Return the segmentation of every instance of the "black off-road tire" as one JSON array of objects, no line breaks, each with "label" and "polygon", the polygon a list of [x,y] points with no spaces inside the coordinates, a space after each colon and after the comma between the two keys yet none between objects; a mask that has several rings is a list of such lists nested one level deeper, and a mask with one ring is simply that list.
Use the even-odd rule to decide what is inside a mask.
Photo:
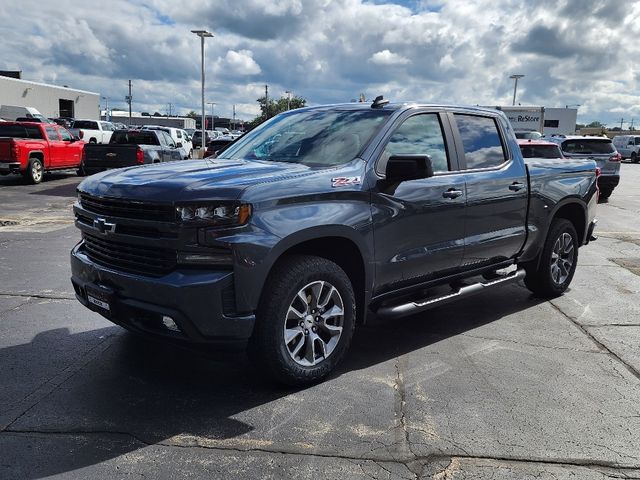
[{"label": "black off-road tire", "polygon": [[[553,298],[559,296],[566,291],[574,275],[578,259],[578,249],[579,243],[576,231],[572,223],[565,219],[553,219],[538,262],[533,262],[529,265],[525,265],[526,275],[524,282],[528,289],[532,291],[536,296],[543,298]],[[565,260],[570,261],[571,265],[565,269],[559,277],[554,276],[554,262],[561,262]],[[561,248],[561,254],[559,259],[557,258],[558,248],[563,246],[562,242],[567,240],[566,234],[571,238],[572,251],[567,253],[565,248]]]},{"label": "black off-road tire", "polygon": [[599,191],[599,197],[597,197],[601,200],[607,200],[611,195],[613,191],[613,189],[611,188],[600,188]]},{"label": "black off-road tire", "polygon": [[29,183],[33,184],[37,184],[41,183],[44,177],[44,167],[42,161],[38,158],[32,158],[29,160],[29,164],[26,170],[23,174]]},{"label": "black off-road tire", "polygon": [[632,152],[630,157],[630,161],[633,163],[637,163],[640,161],[640,157],[635,153],[637,152]]},{"label": "black off-road tire", "polygon": [[[269,275],[258,308],[254,332],[249,344],[249,356],[276,381],[289,385],[301,387],[317,383],[327,376],[343,359],[350,345],[356,322],[356,306],[355,297],[350,279],[338,265],[324,258],[306,255],[291,255],[282,260]],[[312,366],[301,365],[294,360],[285,341],[284,332],[287,313],[297,295],[304,287],[318,281],[328,282],[337,290],[343,303],[342,332],[333,350],[328,356]]]}]

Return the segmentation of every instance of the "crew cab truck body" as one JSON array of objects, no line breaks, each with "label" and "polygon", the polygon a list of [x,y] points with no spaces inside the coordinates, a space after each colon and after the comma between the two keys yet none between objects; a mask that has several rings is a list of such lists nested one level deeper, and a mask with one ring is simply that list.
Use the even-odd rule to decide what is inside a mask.
[{"label": "crew cab truck body", "polygon": [[81,161],[83,146],[83,142],[77,142],[68,130],[63,127],[53,124],[30,122],[1,122],[0,127],[0,174],[5,175],[10,173],[21,174],[32,183],[40,183],[46,171],[62,169],[78,168]]},{"label": "crew cab truck body", "polygon": [[578,248],[594,238],[596,195],[595,162],[582,160],[523,160],[508,120],[501,112],[480,108],[411,104],[386,104],[378,99],[372,105],[354,104],[314,107],[285,112],[258,127],[222,151],[219,158],[117,170],[87,178],[78,187],[79,200],[74,207],[76,225],[82,232],[82,240],[71,252],[72,281],[78,300],[121,326],[141,334],[180,341],[230,346],[247,345],[256,363],[281,382],[300,385],[320,381],[345,357],[356,323],[365,322],[369,311],[390,318],[416,313],[475,292],[522,279],[537,296],[558,296],[568,287],[576,267]]},{"label": "crew cab truck body", "polygon": [[169,135],[161,130],[116,130],[107,145],[91,144],[86,143],[81,168],[83,173],[89,175],[110,169],[139,165],[167,162],[182,159],[183,155]]},{"label": "crew cab truck body", "polygon": [[93,143],[104,144],[109,143],[111,137],[116,128],[111,122],[91,120],[74,120],[70,130],[72,134],[88,143]]}]

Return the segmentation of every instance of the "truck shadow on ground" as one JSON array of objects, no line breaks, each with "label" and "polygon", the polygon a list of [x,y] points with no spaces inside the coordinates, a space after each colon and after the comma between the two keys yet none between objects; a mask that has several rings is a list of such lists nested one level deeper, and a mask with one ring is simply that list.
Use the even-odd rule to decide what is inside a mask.
[{"label": "truck shadow on ground", "polygon": [[[323,386],[299,390],[273,384],[242,354],[234,355],[197,351],[139,338],[116,327],[109,327],[101,330],[69,335],[64,340],[71,348],[74,336],[109,335],[110,346],[9,426],[0,436],[2,448],[7,454],[0,471],[9,468],[8,477],[18,473],[21,479],[37,478],[77,470],[159,443],[173,443],[178,439],[202,439],[213,447],[250,449],[272,438],[256,436],[272,418],[275,402],[291,395],[313,398],[323,392]],[[499,320],[511,314],[531,308],[542,302],[516,284],[404,319],[382,321],[374,318],[372,322],[358,328],[347,359],[327,381],[340,383],[342,375],[369,368]],[[29,344],[0,349],[0,358],[17,355],[22,359],[37,354],[38,348],[46,351],[48,342],[60,342],[61,331],[55,330],[40,334]],[[304,418],[300,413],[288,421],[288,431]],[[38,449],[38,457],[28,454],[31,449]],[[75,442],[73,448],[63,448],[66,442]],[[285,436],[278,443],[295,442]],[[345,388],[357,388],[357,384]]]}]

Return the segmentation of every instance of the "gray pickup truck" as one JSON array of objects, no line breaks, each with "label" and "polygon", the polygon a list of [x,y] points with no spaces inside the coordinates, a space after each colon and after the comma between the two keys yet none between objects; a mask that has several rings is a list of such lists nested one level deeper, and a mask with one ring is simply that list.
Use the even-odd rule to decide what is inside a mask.
[{"label": "gray pickup truck", "polygon": [[182,151],[178,149],[174,141],[166,132],[159,130],[118,130],[114,132],[108,144],[101,144],[89,143],[85,145],[83,157],[79,171],[83,174],[89,175],[109,169],[179,160],[183,158]]},{"label": "gray pickup truck", "polygon": [[357,103],[312,107],[284,112],[253,130],[222,151],[218,158],[130,168],[94,175],[80,183],[74,218],[83,238],[71,251],[72,283],[80,303],[133,332],[180,342],[247,347],[256,364],[281,382],[299,385],[314,383],[328,375],[345,356],[357,324],[366,322],[371,311],[390,319],[416,313],[485,290],[521,280],[538,297],[560,296],[570,285],[578,260],[578,248],[593,240],[597,199],[596,166],[592,160],[528,159],[525,164],[508,119],[496,110],[455,106],[416,104],[389,104],[379,97],[372,105]]}]

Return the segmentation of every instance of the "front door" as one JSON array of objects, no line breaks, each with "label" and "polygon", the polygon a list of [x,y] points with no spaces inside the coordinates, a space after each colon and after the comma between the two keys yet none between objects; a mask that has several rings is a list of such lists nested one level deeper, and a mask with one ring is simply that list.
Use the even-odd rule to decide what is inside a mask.
[{"label": "front door", "polygon": [[457,169],[457,162],[451,149],[452,143],[446,119],[438,113],[428,112],[419,112],[408,117],[389,135],[378,161],[376,170],[383,173],[390,155],[404,154],[427,154],[431,158],[435,175],[429,178],[406,181],[396,184],[390,184],[385,180],[380,180],[372,191],[372,210],[374,234],[376,270],[376,294],[428,280],[456,270],[460,265],[464,252],[465,175]]},{"label": "front door", "polygon": [[49,142],[49,163],[43,167],[48,168],[60,168],[63,164],[65,149],[65,143],[59,138],[57,127],[53,125],[46,125],[45,128],[46,135]]}]

